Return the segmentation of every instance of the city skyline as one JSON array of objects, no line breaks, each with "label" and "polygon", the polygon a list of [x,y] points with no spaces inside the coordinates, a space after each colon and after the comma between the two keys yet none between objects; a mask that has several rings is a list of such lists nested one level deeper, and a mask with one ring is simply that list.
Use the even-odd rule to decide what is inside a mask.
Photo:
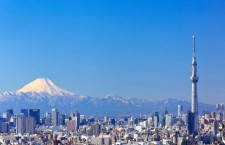
[{"label": "city skyline", "polygon": [[0,24],[0,65],[2,69],[0,73],[0,91],[16,91],[24,85],[33,80],[40,77],[45,77],[49,78],[61,86],[77,94],[97,97],[101,97],[109,93],[115,94],[121,96],[133,96],[139,98],[163,99],[170,98],[184,99],[190,101],[191,91],[191,87],[189,77],[191,73],[190,66],[191,66],[190,59],[192,55],[191,36],[195,33],[198,39],[197,43],[199,63],[200,67],[198,68],[201,79],[199,82],[199,101],[213,104],[224,101],[224,92],[225,76],[224,61],[225,45],[223,40],[224,34],[224,2],[220,1],[216,2],[196,1],[192,0],[188,2],[177,2],[174,6],[167,1],[149,2],[130,2],[126,1],[122,2],[93,2],[87,5],[83,2],[66,2],[62,3],[58,2],[53,3],[41,1],[34,1],[30,2],[26,1],[17,2],[3,1],[0,2],[0,18],[5,22]]},{"label": "city skyline", "polygon": [[43,0],[0,0],[0,128],[0,144],[65,145],[215,145],[225,145],[225,56],[225,0],[214,1],[206,0],[174,0],[173,2],[165,0],[142,0],[138,1],[124,0],[101,1],[89,0],[57,0],[53,1]]}]

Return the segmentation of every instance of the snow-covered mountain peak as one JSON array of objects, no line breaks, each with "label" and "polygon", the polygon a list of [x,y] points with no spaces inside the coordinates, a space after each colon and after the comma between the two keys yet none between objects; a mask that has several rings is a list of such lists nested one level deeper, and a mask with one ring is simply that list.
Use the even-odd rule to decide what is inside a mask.
[{"label": "snow-covered mountain peak", "polygon": [[46,94],[52,96],[68,96],[68,95],[70,96],[75,95],[75,94],[69,91],[63,89],[55,85],[50,79],[46,78],[38,78],[31,82],[26,85],[17,91],[17,93],[29,93],[42,94]]}]

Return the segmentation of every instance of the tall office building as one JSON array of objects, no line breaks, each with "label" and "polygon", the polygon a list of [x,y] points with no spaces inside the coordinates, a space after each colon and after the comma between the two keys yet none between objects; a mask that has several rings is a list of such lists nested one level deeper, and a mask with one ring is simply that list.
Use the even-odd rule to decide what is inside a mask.
[{"label": "tall office building", "polygon": [[195,53],[195,37],[193,34],[193,50],[192,65],[192,74],[190,78],[192,83],[192,98],[191,107],[191,111],[194,115],[194,131],[195,133],[198,132],[199,125],[198,125],[199,120],[198,113],[198,99],[197,88],[197,84],[199,79],[197,75],[197,63]]},{"label": "tall office building", "polygon": [[2,117],[3,118],[7,121],[10,119],[9,114],[7,112],[3,112]]},{"label": "tall office building", "polygon": [[114,118],[110,118],[109,121],[110,126],[111,125],[115,125],[116,124],[116,120]]},{"label": "tall office building", "polygon": [[17,115],[16,118],[16,133],[19,134],[28,133],[33,134],[35,131],[36,122],[34,118],[30,116],[26,116],[22,113],[21,113]]},{"label": "tall office building", "polygon": [[36,123],[36,124],[40,124],[40,109],[29,109],[29,116],[34,118]]},{"label": "tall office building", "polygon": [[8,133],[9,129],[9,126],[7,122],[0,122],[0,133]]},{"label": "tall office building", "polygon": [[22,110],[19,112],[23,113],[27,118],[28,114],[28,109],[20,109]]},{"label": "tall office building", "polygon": [[216,104],[216,111],[218,112],[220,109],[220,104]]},{"label": "tall office building", "polygon": [[223,121],[225,121],[225,112],[223,112]]},{"label": "tall office building", "polygon": [[65,125],[65,121],[66,115],[61,113],[60,112],[58,117],[59,123],[59,125]]},{"label": "tall office building", "polygon": [[183,106],[179,104],[178,105],[178,118],[180,118],[181,120],[182,116]]},{"label": "tall office building", "polygon": [[78,131],[80,124],[80,114],[77,110],[76,112],[72,112],[71,115],[72,120],[76,121],[75,122],[76,131],[77,129]]},{"label": "tall office building", "polygon": [[51,114],[52,127],[53,126],[58,126],[59,124],[59,113],[57,109],[55,108],[53,108]]},{"label": "tall office building", "polygon": [[108,124],[108,119],[110,119],[106,116],[104,116],[104,123]]},{"label": "tall office building", "polygon": [[151,116],[149,116],[147,120],[148,122],[148,127],[151,127],[153,123],[153,117]]},{"label": "tall office building", "polygon": [[154,123],[154,127],[157,128],[159,124],[159,113],[157,112],[155,112],[153,117]]},{"label": "tall office building", "polygon": [[193,134],[194,132],[194,127],[195,119],[194,116],[195,118],[194,114],[194,112],[193,114],[190,110],[187,114],[187,128],[188,134]]},{"label": "tall office building", "polygon": [[74,120],[70,120],[66,122],[67,130],[71,132],[76,132],[77,131],[76,126],[76,124]]},{"label": "tall office building", "polygon": [[33,134],[35,131],[36,122],[34,118],[30,116],[26,116],[28,117],[25,117],[25,126],[26,124],[25,129],[26,133],[28,133]]},{"label": "tall office building", "polygon": [[216,111],[219,112],[224,112],[224,104],[216,104]]},{"label": "tall office building", "polygon": [[3,112],[2,117],[8,121],[9,119],[10,121],[10,119],[13,115],[13,110],[12,109],[8,109],[8,110],[5,111],[7,112]]},{"label": "tall office building", "polygon": [[26,123],[25,119],[26,119],[24,114],[20,113],[22,114],[18,114],[16,117],[16,133],[18,134],[22,134],[26,132]]},{"label": "tall office building", "polygon": [[165,126],[165,115],[163,114],[159,114],[159,125],[161,126]]},{"label": "tall office building", "polygon": [[99,123],[95,123],[91,125],[91,128],[94,136],[97,137],[98,137],[101,132],[101,125]]},{"label": "tall office building", "polygon": [[45,125],[50,126],[52,124],[51,117],[52,119],[51,114],[52,113],[47,112],[46,111],[45,118]]},{"label": "tall office building", "polygon": [[156,129],[159,125],[159,117],[155,116],[153,118],[154,122],[154,126]]},{"label": "tall office building", "polygon": [[6,110],[7,114],[9,114],[10,117],[14,115],[13,110],[14,109],[8,109]]},{"label": "tall office building", "polygon": [[221,104],[221,111],[224,112],[224,104]]},{"label": "tall office building", "polygon": [[173,124],[173,118],[172,114],[167,114],[166,117],[166,122],[165,120],[166,124],[166,127],[171,127]]}]

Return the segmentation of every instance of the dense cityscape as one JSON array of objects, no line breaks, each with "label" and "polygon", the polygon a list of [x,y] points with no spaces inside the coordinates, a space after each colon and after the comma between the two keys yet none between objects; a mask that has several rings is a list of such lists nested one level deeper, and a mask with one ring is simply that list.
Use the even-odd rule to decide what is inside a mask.
[{"label": "dense cityscape", "polygon": [[[193,36],[193,47],[192,70],[191,80],[192,86],[192,90],[191,97],[192,99],[190,111],[184,113],[182,104],[177,106],[177,114],[169,113],[165,107],[165,112],[154,112],[149,114],[130,116],[100,116],[82,115],[82,112],[74,111],[69,115],[60,112],[60,108],[53,108],[50,112],[46,112],[45,115],[40,115],[42,114],[40,109],[21,109],[19,114],[14,114],[14,110],[10,109],[5,111],[0,119],[0,144],[30,144],[34,145],[49,144],[57,145],[64,144],[70,145],[74,144],[79,145],[83,144],[92,145],[171,145],[192,145],[215,144],[225,144],[225,112],[223,103],[217,104],[215,105],[216,111],[212,112],[207,111],[201,112],[198,111],[198,102],[197,85],[198,81],[197,70],[197,65],[195,45],[195,36]],[[16,110],[17,113],[20,110]]]},{"label": "dense cityscape", "polygon": [[199,130],[195,135],[193,132],[192,116],[188,113],[184,113],[181,105],[178,105],[178,115],[171,114],[166,110],[162,113],[156,112],[147,115],[133,116],[108,116],[102,117],[81,115],[78,111],[73,112],[69,115],[64,114],[54,108],[51,112],[47,112],[42,118],[40,115],[40,109],[21,109],[21,113],[16,114],[10,109],[3,113],[0,122],[0,130],[1,134],[0,139],[0,144],[32,144],[36,145],[40,144],[52,144],[56,145],[61,144],[75,144],[104,145],[124,145],[128,144],[133,145],[168,145],[213,144],[225,144],[225,117],[224,104],[216,104],[216,112],[204,112],[199,117]]}]

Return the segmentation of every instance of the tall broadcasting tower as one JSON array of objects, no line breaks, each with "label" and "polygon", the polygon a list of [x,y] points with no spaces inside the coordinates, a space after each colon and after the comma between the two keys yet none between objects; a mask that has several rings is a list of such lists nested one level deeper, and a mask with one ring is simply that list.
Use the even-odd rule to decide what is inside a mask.
[{"label": "tall broadcasting tower", "polygon": [[194,122],[193,126],[194,132],[198,132],[198,125],[199,127],[198,123],[199,119],[198,114],[198,102],[197,87],[198,79],[199,79],[197,75],[197,63],[195,53],[195,37],[193,34],[193,50],[192,65],[192,74],[190,78],[192,82],[192,96],[191,111],[193,113],[194,117]]}]

